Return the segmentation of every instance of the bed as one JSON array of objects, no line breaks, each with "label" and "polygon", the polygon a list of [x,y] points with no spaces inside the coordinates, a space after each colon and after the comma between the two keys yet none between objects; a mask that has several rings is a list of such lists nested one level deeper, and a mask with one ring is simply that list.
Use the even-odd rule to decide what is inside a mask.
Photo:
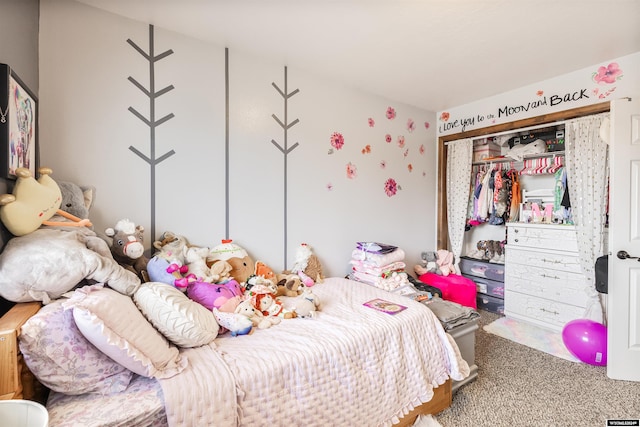
[{"label": "bed", "polygon": [[[463,380],[469,373],[469,367],[460,355],[459,349],[427,306],[407,298],[358,282],[342,278],[328,278],[312,287],[322,302],[318,315],[312,319],[287,319],[267,329],[261,329],[244,336],[218,335],[210,344],[189,348],[178,348],[176,357],[188,362],[180,373],[162,378],[153,378],[133,373],[125,389],[112,394],[88,393],[73,395],[52,391],[44,401],[46,391],[29,371],[20,352],[21,328],[42,311],[38,302],[16,304],[0,321],[0,345],[2,357],[0,395],[3,399],[22,398],[43,401],[48,408],[51,426],[84,425],[168,425],[172,426],[205,425],[300,425],[321,426],[337,423],[341,425],[410,425],[420,413],[436,413],[451,405],[451,380]],[[380,298],[408,307],[394,316],[362,305],[376,298]]]}]

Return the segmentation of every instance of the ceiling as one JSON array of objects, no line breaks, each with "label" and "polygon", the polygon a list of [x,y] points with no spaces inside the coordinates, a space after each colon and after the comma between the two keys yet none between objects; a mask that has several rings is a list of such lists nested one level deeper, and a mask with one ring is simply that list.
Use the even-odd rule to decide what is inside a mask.
[{"label": "ceiling", "polygon": [[289,0],[76,0],[82,3],[229,48],[230,56],[236,50],[254,55],[267,61],[292,67],[397,101],[420,107],[433,112],[441,111],[640,51],[640,0]]}]

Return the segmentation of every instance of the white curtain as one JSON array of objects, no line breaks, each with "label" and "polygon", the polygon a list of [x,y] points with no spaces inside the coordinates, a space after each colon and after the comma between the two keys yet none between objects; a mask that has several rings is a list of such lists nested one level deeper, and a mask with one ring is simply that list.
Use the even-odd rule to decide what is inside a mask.
[{"label": "white curtain", "polygon": [[565,161],[567,170],[567,182],[573,219],[576,225],[578,247],[582,271],[588,281],[585,287],[589,300],[584,317],[604,324],[603,309],[599,295],[595,287],[595,261],[604,252],[604,234],[608,196],[608,180],[609,174],[608,145],[602,138],[600,132],[603,121],[608,120],[608,113],[575,119],[566,123]]},{"label": "white curtain", "polygon": [[470,184],[472,163],[473,147],[472,139],[464,139],[455,141],[448,143],[446,183],[447,189],[447,214],[449,241],[455,260],[454,266],[457,274],[460,274],[459,261],[462,251],[467,210],[470,193]]}]

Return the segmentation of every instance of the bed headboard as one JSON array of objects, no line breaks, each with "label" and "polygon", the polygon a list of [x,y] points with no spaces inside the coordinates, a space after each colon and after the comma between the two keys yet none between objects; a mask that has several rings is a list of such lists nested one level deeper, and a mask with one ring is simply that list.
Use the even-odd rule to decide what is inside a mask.
[{"label": "bed headboard", "polygon": [[[46,399],[47,391],[35,378],[25,365],[18,346],[18,336],[22,325],[41,308],[41,304],[37,302],[16,304],[0,297],[0,399],[26,399],[33,400],[43,403]],[[0,254],[4,248],[6,243],[12,236],[6,228],[0,223]],[[4,194],[7,186],[0,182],[0,194]]]}]

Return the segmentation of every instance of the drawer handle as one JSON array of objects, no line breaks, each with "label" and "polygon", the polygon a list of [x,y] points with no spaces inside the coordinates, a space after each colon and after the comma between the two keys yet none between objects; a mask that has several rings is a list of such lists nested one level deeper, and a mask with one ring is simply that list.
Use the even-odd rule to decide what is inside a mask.
[{"label": "drawer handle", "polygon": [[516,238],[515,240],[514,238],[514,242],[518,242],[520,241]]},{"label": "drawer handle", "polygon": [[559,312],[551,310],[548,310],[544,308],[540,308],[540,310],[545,312],[557,315],[559,314]]},{"label": "drawer handle", "polygon": [[542,262],[549,263],[558,264],[556,263],[561,263],[562,261],[555,259],[557,260],[552,260],[544,259],[543,257]]},{"label": "drawer handle", "polygon": [[543,273],[543,274],[540,275],[543,277],[557,279],[561,279],[557,276],[549,275],[547,275]]},{"label": "drawer handle", "polygon": [[515,233],[519,233],[519,229],[516,228],[514,231]]}]

